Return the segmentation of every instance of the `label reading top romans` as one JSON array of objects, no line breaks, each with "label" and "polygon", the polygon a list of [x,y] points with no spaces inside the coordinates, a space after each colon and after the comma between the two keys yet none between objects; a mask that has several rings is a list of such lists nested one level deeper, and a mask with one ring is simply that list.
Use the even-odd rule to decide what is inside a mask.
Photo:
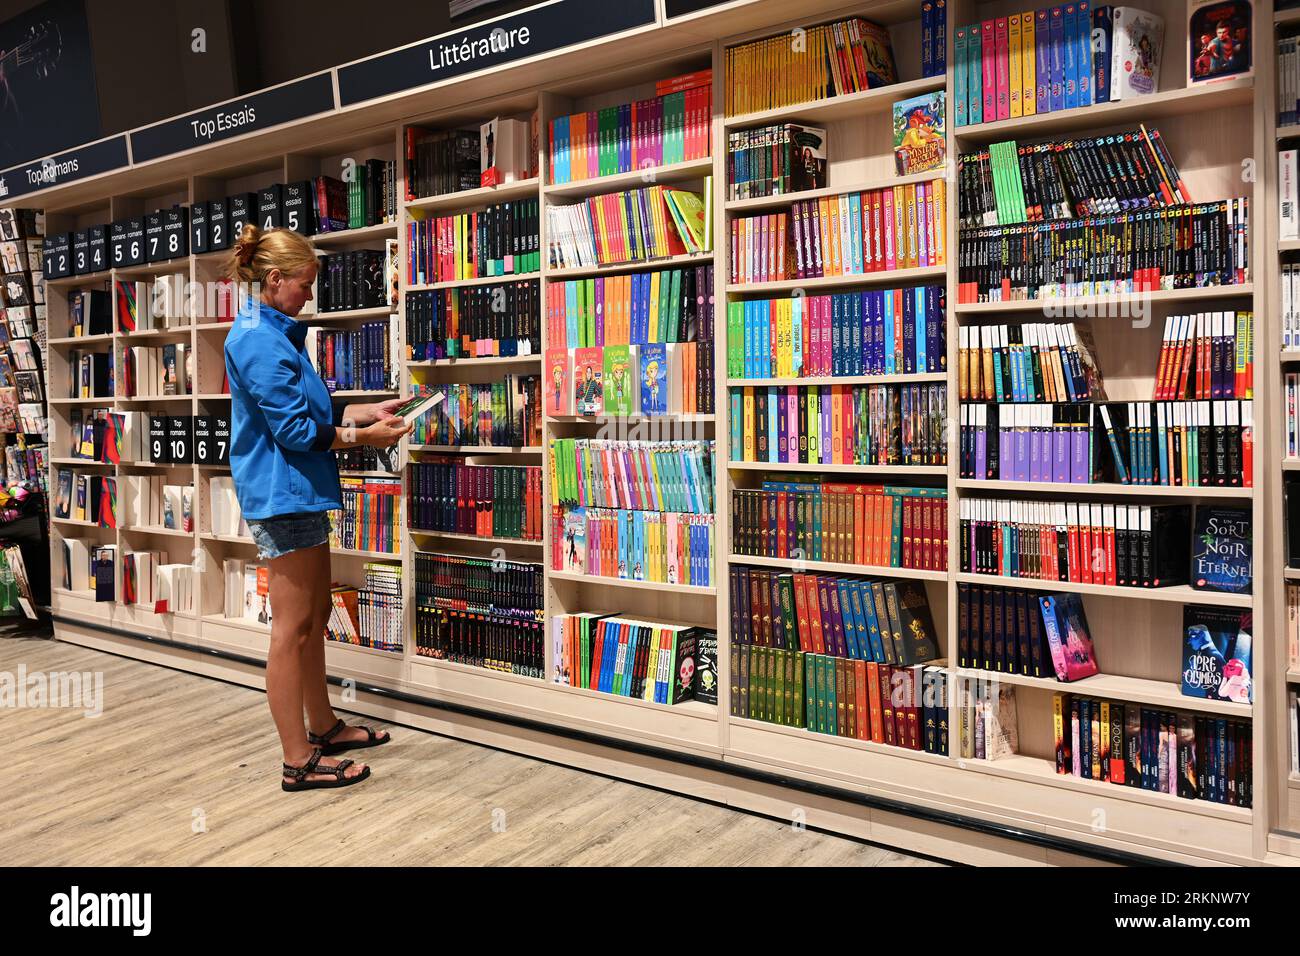
[{"label": "label reading top romans", "polygon": [[452,32],[407,47],[338,68],[340,106],[347,106],[404,90],[415,88],[503,65],[656,22],[655,0],[555,0],[493,21]]}]

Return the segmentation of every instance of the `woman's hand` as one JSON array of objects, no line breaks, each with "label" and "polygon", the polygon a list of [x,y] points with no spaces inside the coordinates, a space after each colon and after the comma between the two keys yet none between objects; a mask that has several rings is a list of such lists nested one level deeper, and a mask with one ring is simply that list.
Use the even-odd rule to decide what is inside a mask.
[{"label": "woman's hand", "polygon": [[397,417],[386,417],[356,430],[356,441],[362,444],[380,449],[390,447],[412,430],[412,425]]},{"label": "woman's hand", "polygon": [[344,415],[345,421],[357,426],[367,426],[391,417],[397,408],[404,403],[400,397],[376,403],[355,403],[347,406]]}]

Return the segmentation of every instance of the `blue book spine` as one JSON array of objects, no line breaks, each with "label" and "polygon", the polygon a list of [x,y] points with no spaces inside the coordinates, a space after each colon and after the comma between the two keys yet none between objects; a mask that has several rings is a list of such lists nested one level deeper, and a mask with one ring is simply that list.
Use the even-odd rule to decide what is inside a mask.
[{"label": "blue book spine", "polygon": [[757,378],[754,369],[754,357],[756,341],[756,333],[754,328],[753,311],[753,300],[748,300],[743,303],[744,335],[744,378]]},{"label": "blue book spine", "polygon": [[1113,38],[1113,7],[1109,5],[1099,5],[1092,8],[1091,21],[1091,37],[1092,73],[1094,101],[1098,103],[1109,102],[1111,86],[1110,62]]},{"label": "blue book spine", "polygon": [[1091,6],[1088,0],[1079,0],[1074,40],[1076,47],[1076,62],[1078,66],[1077,80],[1078,84],[1078,106],[1083,107],[1092,105],[1094,98],[1092,77],[1094,70],[1092,60],[1091,29]]},{"label": "blue book spine", "polygon": [[871,311],[873,343],[873,353],[871,369],[871,374],[880,374],[884,372],[885,358],[885,340],[883,306],[884,294],[878,290],[867,292],[869,306]]},{"label": "blue book spine", "polygon": [[861,223],[862,219],[861,193],[854,193],[849,195],[849,207],[851,219],[850,231],[851,253],[854,274],[862,274],[864,270]]},{"label": "blue book spine", "polygon": [[916,349],[915,368],[918,373],[928,371],[928,348],[929,328],[928,317],[925,305],[925,287],[916,287],[915,292],[915,299],[914,306],[916,329]]},{"label": "blue book spine", "polygon": [[1077,4],[1070,3],[1063,6],[1062,25],[1062,46],[1064,101],[1065,109],[1079,107],[1078,89],[1079,67],[1077,60],[1076,34],[1078,17]]},{"label": "blue book spine", "polygon": [[1060,7],[1052,7],[1049,12],[1050,75],[1051,80],[1050,95],[1050,111],[1059,111],[1065,108],[1064,67],[1064,10]]},{"label": "blue book spine", "polygon": [[1035,27],[1036,85],[1035,93],[1036,99],[1036,112],[1040,114],[1050,112],[1051,108],[1051,58],[1050,29],[1047,9],[1035,11]]},{"label": "blue book spine", "polygon": [[929,75],[940,76],[945,74],[947,67],[946,53],[947,37],[946,21],[947,9],[946,0],[935,0],[933,22],[933,59],[934,65],[933,72]]},{"label": "blue book spine", "polygon": [[894,290],[887,290],[883,291],[884,327],[883,351],[884,357],[884,374],[894,374],[898,373],[894,344],[896,340],[896,333],[893,304]]},{"label": "blue book spine", "polygon": [[831,375],[836,376],[844,375],[842,359],[842,334],[841,330],[842,316],[841,295],[831,295],[832,314],[831,319]]},{"label": "blue book spine", "polygon": [[968,125],[983,123],[982,58],[982,50],[980,38],[980,23],[967,27],[967,75]]},{"label": "blue book spine", "polygon": [[929,77],[934,75],[934,28],[933,24],[934,4],[933,0],[923,0],[921,7],[921,77]]},{"label": "blue book spine", "polygon": [[962,127],[968,124],[967,77],[968,52],[966,42],[967,32],[966,28],[957,28],[954,40],[956,65],[954,73],[954,126]]},{"label": "blue book spine", "polygon": [[916,349],[915,334],[914,297],[908,294],[906,290],[899,290],[895,293],[902,297],[903,313],[903,373],[911,374],[916,372]]},{"label": "blue book spine", "polygon": [[863,374],[862,355],[862,346],[863,342],[862,327],[863,318],[861,296],[855,293],[850,293],[848,305],[851,309],[850,326],[851,324],[852,339],[850,355],[851,374],[858,375]]}]

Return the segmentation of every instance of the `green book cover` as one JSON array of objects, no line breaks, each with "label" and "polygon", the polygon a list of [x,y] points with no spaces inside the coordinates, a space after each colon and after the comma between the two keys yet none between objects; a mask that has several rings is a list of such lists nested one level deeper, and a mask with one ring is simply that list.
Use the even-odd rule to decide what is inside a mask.
[{"label": "green book cover", "polygon": [[777,576],[780,599],[780,607],[782,622],[791,650],[797,651],[801,650],[796,624],[796,614],[795,609],[793,575],[789,573],[784,573]]},{"label": "green book cover", "polygon": [[772,654],[774,668],[773,691],[773,722],[783,725],[787,723],[785,703],[785,660],[786,652],[779,649],[773,649]]},{"label": "green book cover", "polygon": [[604,390],[605,412],[609,416],[624,417],[634,414],[635,410],[633,399],[637,392],[632,377],[632,370],[634,363],[631,346],[625,345],[606,345],[603,351],[604,365]]},{"label": "green book cover", "polygon": [[793,657],[794,676],[792,681],[794,698],[793,711],[793,726],[803,727],[807,726],[805,704],[804,664],[806,655],[797,652]]},{"label": "green book cover", "polygon": [[805,728],[814,732],[817,728],[818,712],[818,696],[816,682],[815,656],[810,654],[802,654],[805,702]]}]

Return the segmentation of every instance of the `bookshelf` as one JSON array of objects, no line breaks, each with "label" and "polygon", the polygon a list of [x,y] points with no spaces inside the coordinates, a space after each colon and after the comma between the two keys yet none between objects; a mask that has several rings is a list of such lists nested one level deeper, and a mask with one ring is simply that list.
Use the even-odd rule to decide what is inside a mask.
[{"label": "bookshelf", "polygon": [[[358,587],[370,561],[401,565],[405,623],[403,650],[397,653],[327,642],[327,665],[334,676],[351,677],[395,694],[352,706],[410,719],[412,724],[749,807],[784,806],[793,791],[747,792],[746,784],[715,782],[654,755],[618,756],[601,739],[1167,860],[1240,863],[1300,852],[1300,792],[1288,773],[1285,687],[1299,678],[1286,670],[1278,352],[1275,319],[1269,316],[1279,291],[1271,244],[1274,230],[1275,143],[1300,130],[1276,129],[1271,56],[1260,50],[1254,79],[1189,90],[1183,85],[1182,2],[1155,0],[1168,25],[1159,91],[1134,101],[969,126],[953,127],[952,77],[919,75],[919,3],[832,5],[808,1],[732,5],[743,11],[695,21],[657,46],[620,40],[598,63],[567,53],[544,58],[485,87],[466,81],[356,108],[346,130],[334,123],[292,124],[229,149],[200,150],[183,175],[175,163],[133,169],[120,188],[113,178],[47,191],[47,232],[58,232],[336,170],[345,157],[398,160],[399,196],[406,129],[451,130],[499,117],[539,116],[539,175],[508,184],[399,201],[396,223],[314,236],[323,252],[380,247],[395,237],[407,252],[407,227],[412,221],[482,209],[498,201],[537,200],[539,208],[540,271],[436,283],[416,283],[401,269],[396,314],[405,345],[408,293],[537,282],[543,303],[555,282],[712,263],[716,303],[714,413],[594,422],[580,416],[543,416],[541,448],[462,447],[403,442],[401,456],[409,490],[410,465],[446,457],[479,465],[548,465],[551,439],[630,435],[653,424],[652,437],[716,438],[714,560],[711,587],[689,587],[551,571],[550,469],[542,467],[543,535],[539,541],[419,529],[404,522],[399,554],[335,550],[334,577]],[[729,224],[738,217],[785,211],[795,202],[936,180],[943,172],[894,175],[890,113],[895,100],[943,89],[948,97],[948,156],[1009,138],[1030,141],[1157,124],[1197,199],[1249,194],[1255,213],[1253,284],[1035,302],[957,303],[958,190],[947,191],[946,266],[766,283],[730,283]],[[957,410],[957,348],[959,327],[1041,321],[1045,308],[1091,325],[1112,401],[1149,400],[1164,316],[1212,308],[1251,309],[1256,317],[1255,474],[1252,488],[1130,486],[976,481],[959,477],[955,421],[947,434],[947,465],[798,464],[732,460],[729,445],[729,394],[735,389],[785,386],[947,386],[949,416]],[[958,585],[991,585],[1082,594],[1102,673],[1077,684],[1003,675],[1017,689],[1020,753],[990,761],[906,749],[733,715],[728,571],[735,566],[907,583],[924,590],[936,625],[951,702],[960,680],[997,676],[957,666]],[[176,559],[203,561],[193,617],[94,601],[92,593],[55,588],[60,637],[255,684],[262,678],[248,661],[265,660],[269,628],[256,622],[225,618],[220,563],[227,557],[251,558],[252,542],[212,533],[207,494],[216,466],[113,465],[69,459],[67,430],[73,410],[86,406],[203,412],[219,406],[221,347],[228,324],[193,315],[191,325],[163,333],[72,338],[56,333],[66,327],[68,293],[83,288],[111,289],[114,279],[184,272],[192,280],[210,282],[220,272],[221,254],[48,282],[50,396],[63,396],[70,350],[186,342],[195,350],[196,395],[151,399],[52,399],[51,467],[123,475],[164,474],[195,489],[194,531],[160,534],[156,528],[102,529],[88,523],[53,521],[53,559],[61,561],[58,540],[160,549]],[[415,562],[422,552],[539,564],[543,567],[543,620],[584,611],[718,630],[718,703],[668,706],[553,683],[554,647],[545,633],[542,679],[423,656],[415,645]],[[1243,504],[1251,507],[1257,538],[1255,590],[1247,597],[1202,594],[1188,588],[1134,589],[960,573],[958,502],[967,497]],[[726,304],[810,293],[943,284],[947,291],[946,370],[894,375],[738,378],[727,374]],[[1057,691],[1248,721],[1254,726],[1254,806],[1249,810],[1056,774],[1052,761],[1051,696]],[[948,498],[947,571],[737,554],[730,545],[734,492],[756,488],[765,476],[880,482],[943,488]],[[901,82],[878,90],[726,116],[724,66],[728,47],[861,13],[890,29]],[[546,146],[549,120],[653,95],[657,79],[713,68],[712,156],[601,177],[553,183]],[[697,189],[712,176],[713,250],[643,262],[555,269],[547,258],[547,209],[652,183]],[[1182,698],[1179,689],[1182,607],[1190,602],[1249,608],[1257,620],[1253,706]],[[827,186],[779,196],[729,200],[727,133],[792,120],[828,129]],[[402,360],[398,395],[417,385],[499,382],[505,374],[540,375],[548,343],[544,321],[538,355]],[[954,26],[1020,10],[1007,0],[950,0],[948,63]],[[483,717],[537,722],[569,734],[539,744],[535,731],[491,729]],[[303,318],[324,328],[383,318],[393,310],[377,308]],[[866,808],[826,817],[824,825],[858,834],[873,833]],[[875,838],[905,844],[918,830],[881,822]],[[1267,156],[1264,176],[1241,182],[1242,159]],[[980,859],[970,840],[942,841],[955,858]],[[138,645],[98,628],[148,635],[153,643]],[[1270,3],[1256,7],[1260,24],[1273,20]],[[1299,247],[1273,243],[1282,262]],[[1107,822],[1103,836],[1092,827],[1100,812]],[[438,712],[419,699],[452,705]]]}]

